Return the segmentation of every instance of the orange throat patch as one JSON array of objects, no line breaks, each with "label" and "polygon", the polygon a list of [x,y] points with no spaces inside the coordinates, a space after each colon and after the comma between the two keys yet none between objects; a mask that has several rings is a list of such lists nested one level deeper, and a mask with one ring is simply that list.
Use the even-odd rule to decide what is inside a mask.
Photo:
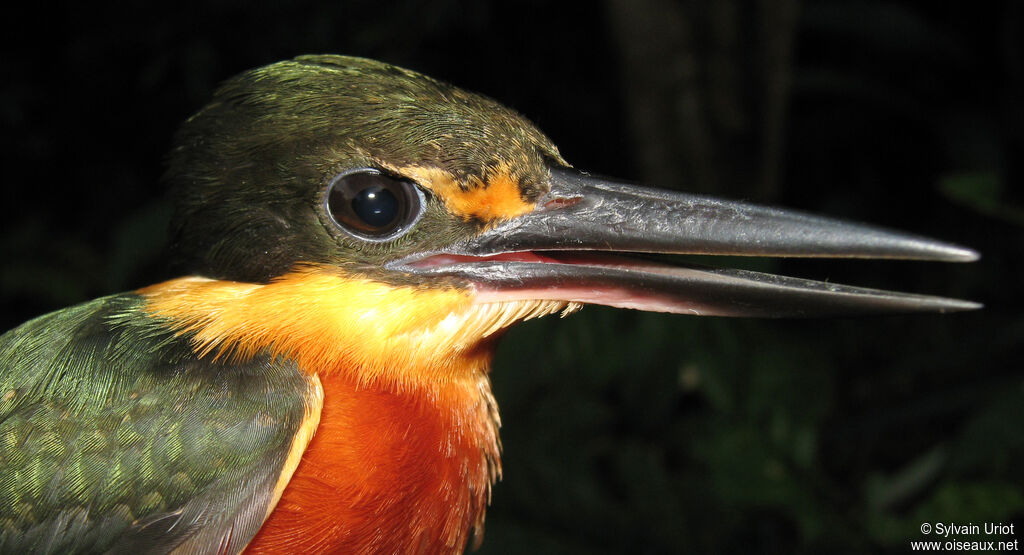
[{"label": "orange throat patch", "polygon": [[439,288],[391,285],[369,279],[349,276],[331,267],[309,266],[263,284],[224,281],[195,277],[179,278],[136,291],[146,298],[146,311],[182,334],[190,334],[198,356],[249,358],[262,353],[293,359],[307,374],[345,372],[358,384],[393,390],[423,389],[429,391],[439,386],[485,374],[491,353],[481,351],[477,346],[515,322],[560,312],[564,315],[579,308],[579,303],[553,300],[521,300],[475,303],[473,291],[451,287]]},{"label": "orange throat patch", "polygon": [[301,370],[321,381],[324,395],[318,427],[289,482],[284,477],[282,497],[249,547],[251,552],[460,553],[471,533],[481,531],[491,485],[500,475],[497,410],[487,373],[496,333],[519,320],[578,309],[577,303],[524,300],[475,304],[472,291],[394,286],[341,274],[334,268],[309,267],[262,285],[187,277],[142,289],[148,312],[192,339],[197,356],[246,358],[265,353],[295,361]]}]

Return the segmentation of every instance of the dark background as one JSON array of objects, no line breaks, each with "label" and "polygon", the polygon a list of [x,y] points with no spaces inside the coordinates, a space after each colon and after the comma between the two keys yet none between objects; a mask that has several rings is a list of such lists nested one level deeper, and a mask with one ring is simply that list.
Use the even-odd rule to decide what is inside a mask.
[{"label": "dark background", "polygon": [[4,192],[0,256],[0,318],[3,329],[68,304],[169,278],[162,251],[168,211],[159,177],[176,125],[206,102],[219,81],[240,71],[304,53],[342,53],[388,60],[494,97],[534,119],[576,167],[667,187],[775,203],[918,232],[977,248],[984,258],[970,265],[901,262],[733,261],[746,267],[844,283],[965,298],[985,302],[985,310],[968,314],[805,321],[764,321],[655,315],[590,307],[574,317],[525,323],[509,333],[499,350],[492,377],[504,417],[505,477],[496,487],[482,553],[907,552],[922,522],[1016,522],[1014,537],[960,537],[964,540],[1021,538],[1024,521],[1024,319],[1021,300],[1024,206],[1020,185],[1024,142],[1024,11],[1020,2],[724,1],[614,0],[579,4],[431,1],[157,3],[131,6],[46,5],[5,8],[0,88]]}]

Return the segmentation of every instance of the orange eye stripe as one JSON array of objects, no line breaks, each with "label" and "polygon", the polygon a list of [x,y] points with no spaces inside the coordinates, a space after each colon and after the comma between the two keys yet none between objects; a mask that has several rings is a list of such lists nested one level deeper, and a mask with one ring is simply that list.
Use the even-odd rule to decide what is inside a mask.
[{"label": "orange eye stripe", "polygon": [[483,179],[472,177],[469,183],[461,183],[450,173],[439,168],[418,166],[410,166],[388,169],[398,174],[410,177],[432,192],[443,201],[450,212],[465,219],[475,219],[488,223],[499,220],[513,218],[532,211],[535,207],[535,203],[524,200],[519,179],[511,170],[511,165],[503,162],[487,173]]}]

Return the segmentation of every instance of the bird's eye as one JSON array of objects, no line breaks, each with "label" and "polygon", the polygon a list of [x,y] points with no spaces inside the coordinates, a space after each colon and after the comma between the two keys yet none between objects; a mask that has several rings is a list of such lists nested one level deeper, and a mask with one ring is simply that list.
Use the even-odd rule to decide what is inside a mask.
[{"label": "bird's eye", "polygon": [[394,239],[409,230],[419,217],[424,205],[424,194],[411,182],[389,176],[373,169],[362,169],[341,174],[332,181],[326,199],[326,207],[334,222],[344,230],[361,239],[372,241],[384,241]]}]

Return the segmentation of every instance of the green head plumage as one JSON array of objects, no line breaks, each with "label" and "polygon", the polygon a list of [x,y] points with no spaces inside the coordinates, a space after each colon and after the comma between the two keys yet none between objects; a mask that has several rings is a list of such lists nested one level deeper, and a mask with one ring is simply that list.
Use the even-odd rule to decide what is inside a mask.
[{"label": "green head plumage", "polygon": [[[182,269],[208,277],[246,281],[266,281],[301,263],[334,264],[371,272],[388,258],[426,248],[435,248],[476,232],[486,221],[450,214],[436,188],[425,195],[426,207],[415,229],[391,241],[366,242],[334,229],[322,206],[326,192],[334,176],[358,168],[375,168],[393,175],[404,168],[435,168],[452,177],[460,188],[485,187],[496,168],[510,168],[524,202],[535,200],[547,187],[549,163],[564,164],[554,145],[525,118],[493,101],[408,70],[367,59],[326,55],[304,56],[243,73],[222,85],[212,102],[185,123],[171,156],[167,178],[173,187],[176,204],[172,247]],[[423,176],[394,175],[398,178],[423,181]]]}]

